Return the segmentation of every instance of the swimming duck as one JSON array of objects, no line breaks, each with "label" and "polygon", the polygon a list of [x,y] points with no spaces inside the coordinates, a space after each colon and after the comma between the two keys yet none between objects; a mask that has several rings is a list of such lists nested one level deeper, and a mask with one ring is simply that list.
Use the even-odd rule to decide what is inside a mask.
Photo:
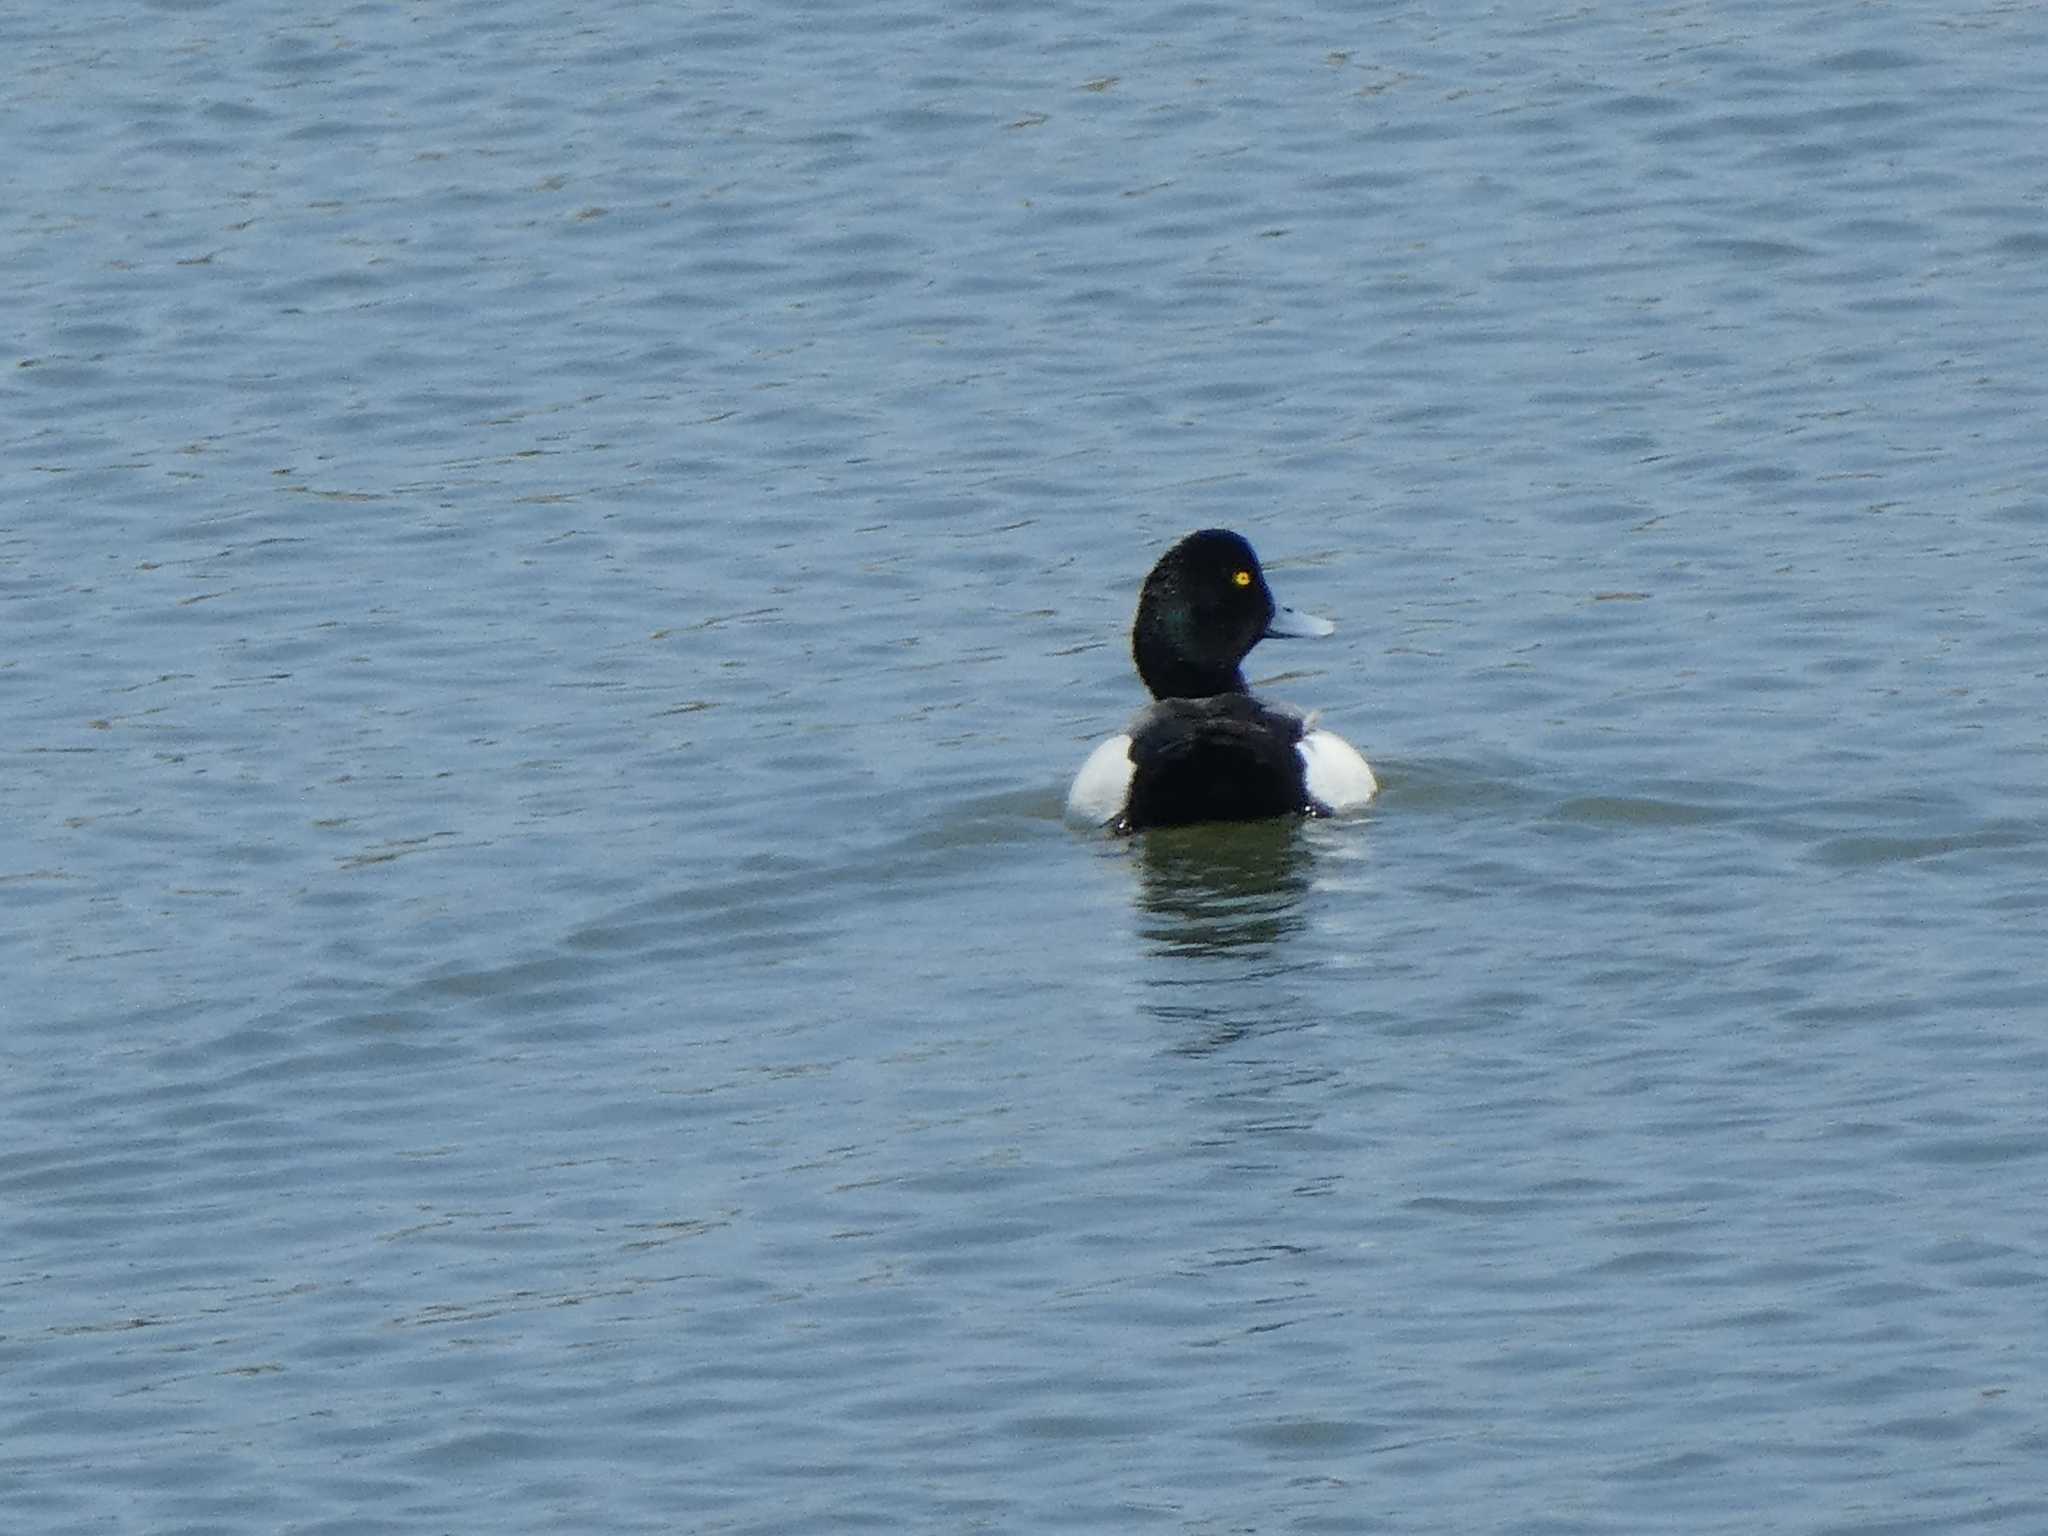
[{"label": "swimming duck", "polygon": [[1124,733],[1103,742],[1087,757],[1068,794],[1068,819],[1124,834],[1150,827],[1299,815],[1322,816],[1357,810],[1375,795],[1378,781],[1356,748],[1307,717],[1252,697],[1240,667],[1247,653],[1263,638],[1328,636],[1335,627],[1327,620],[1277,606],[1255,553],[1242,535],[1210,528],[1189,535],[1161,556],[1142,586],[1131,639],[1137,671],[1156,701],[1136,716]]}]

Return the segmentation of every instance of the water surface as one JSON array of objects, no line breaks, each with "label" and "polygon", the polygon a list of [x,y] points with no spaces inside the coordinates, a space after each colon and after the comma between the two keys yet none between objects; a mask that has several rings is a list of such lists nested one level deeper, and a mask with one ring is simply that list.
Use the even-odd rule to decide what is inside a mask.
[{"label": "water surface", "polygon": [[[2048,37],[2029,8],[1691,6],[1629,11],[1052,9],[353,7],[303,18],[205,2],[0,17],[15,72],[0,172],[0,623],[0,977],[0,1503],[24,1532],[1033,1530],[2038,1532],[2048,1285],[2043,676]],[[1123,638],[1140,577],[1165,543],[1210,523],[1247,532],[1287,600],[1340,621],[1332,640],[1255,652],[1254,678],[1364,746],[1387,787],[1366,819],[1088,840],[1059,825],[1065,777],[1141,701]]]}]

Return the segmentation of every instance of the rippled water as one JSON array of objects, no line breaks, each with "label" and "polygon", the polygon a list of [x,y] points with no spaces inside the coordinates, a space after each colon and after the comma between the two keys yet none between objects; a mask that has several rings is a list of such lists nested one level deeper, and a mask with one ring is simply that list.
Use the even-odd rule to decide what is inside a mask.
[{"label": "rippled water", "polygon": [[[0,162],[0,700],[6,732],[0,881],[0,1506],[15,1531],[1003,1530],[2032,1533],[2047,1527],[2048,1165],[2048,796],[2048,373],[2048,24],[2015,6],[1315,11],[363,6],[306,17],[202,3],[0,15],[14,74]],[[1080,839],[1058,822],[1066,775],[1139,701],[1123,638],[1142,571],[1173,536],[1221,522],[1255,539],[1284,598],[1340,620],[1333,640],[1254,653],[1254,677],[1366,747],[1387,787],[1367,820]]]}]

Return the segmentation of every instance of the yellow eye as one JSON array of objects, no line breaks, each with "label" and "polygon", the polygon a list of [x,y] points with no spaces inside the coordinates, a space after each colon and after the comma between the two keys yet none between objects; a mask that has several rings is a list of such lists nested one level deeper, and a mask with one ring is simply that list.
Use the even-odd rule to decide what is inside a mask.
[{"label": "yellow eye", "polygon": [[1233,574],[1233,580],[1235,585],[1241,588],[1250,586],[1253,578],[1249,571],[1240,569]]}]

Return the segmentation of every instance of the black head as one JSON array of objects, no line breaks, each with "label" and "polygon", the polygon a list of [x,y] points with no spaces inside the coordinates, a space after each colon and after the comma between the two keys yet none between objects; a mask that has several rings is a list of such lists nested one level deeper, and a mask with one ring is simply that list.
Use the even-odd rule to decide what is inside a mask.
[{"label": "black head", "polygon": [[1277,607],[1257,557],[1246,540],[1234,532],[1212,528],[1191,534],[1167,551],[1144,581],[1133,631],[1133,654],[1140,676],[1155,698],[1195,698],[1248,691],[1240,663],[1258,641],[1268,636],[1329,634],[1329,622]]}]

